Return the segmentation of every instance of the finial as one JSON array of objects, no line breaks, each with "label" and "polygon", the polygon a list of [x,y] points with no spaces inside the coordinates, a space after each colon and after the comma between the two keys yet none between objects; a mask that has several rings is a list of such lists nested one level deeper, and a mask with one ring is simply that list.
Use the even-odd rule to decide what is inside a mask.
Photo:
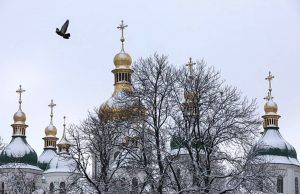
[{"label": "finial", "polygon": [[65,131],[66,123],[65,125],[66,117],[66,116],[63,117],[64,121],[64,124],[63,125]]},{"label": "finial", "polygon": [[53,99],[51,99],[51,103],[47,106],[49,106],[51,110],[50,118],[51,116],[50,124],[53,124],[53,108],[57,105],[53,103]]},{"label": "finial", "polygon": [[190,77],[192,75],[192,71],[193,65],[197,64],[193,62],[191,57],[190,56],[189,61],[186,65],[189,69],[190,73]]},{"label": "finial", "polygon": [[266,99],[268,101],[272,99],[273,99],[271,92],[272,94],[272,84],[271,86],[272,79],[276,78],[271,74],[270,70],[269,73],[269,74],[265,79],[266,81],[267,79],[269,83],[268,96],[263,99]]},{"label": "finial", "polygon": [[124,52],[124,40],[125,42],[124,34],[124,30],[127,26],[128,28],[128,25],[125,25],[122,19],[121,22],[121,23],[117,28],[121,30],[121,39],[120,40],[122,44],[122,49],[120,50]]},{"label": "finial", "polygon": [[19,93],[19,110],[21,110],[22,98],[22,93],[26,91],[26,90],[23,89],[21,85],[19,85],[19,89],[15,91],[18,93]]}]

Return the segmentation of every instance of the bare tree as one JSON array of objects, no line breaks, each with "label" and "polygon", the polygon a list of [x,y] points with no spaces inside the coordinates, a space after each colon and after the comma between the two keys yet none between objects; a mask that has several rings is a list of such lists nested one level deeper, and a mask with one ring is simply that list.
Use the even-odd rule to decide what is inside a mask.
[{"label": "bare tree", "polygon": [[143,125],[138,129],[140,136],[141,159],[142,169],[144,169],[146,176],[142,185],[143,189],[147,184],[152,188],[152,192],[162,193],[166,190],[166,186],[168,181],[169,159],[170,154],[169,154],[167,142],[169,141],[169,133],[172,128],[171,115],[173,110],[172,101],[173,86],[176,81],[176,76],[174,76],[174,69],[168,64],[167,57],[163,55],[154,54],[154,56],[145,59],[141,59],[136,62],[133,68],[135,72],[133,78],[134,92],[133,96],[141,101],[144,108]]},{"label": "bare tree", "polygon": [[[177,73],[179,82],[174,86],[175,94],[175,100],[177,104],[177,109],[173,115],[177,128],[173,135],[173,146],[186,151],[189,157],[188,167],[192,178],[193,191],[200,191],[204,193],[226,193],[240,189],[253,190],[260,187],[262,180],[270,180],[263,182],[267,185],[263,188],[267,191],[271,183],[270,176],[267,165],[264,161],[259,161],[252,150],[259,132],[259,126],[260,122],[255,111],[256,107],[255,101],[250,101],[242,97],[241,93],[235,88],[227,85],[221,79],[219,73],[212,68],[207,67],[205,62],[201,61],[191,70],[181,69]],[[254,166],[260,170],[255,170]]]},{"label": "bare tree", "polygon": [[[96,110],[93,112],[88,114],[88,118],[79,125],[73,125],[67,130],[70,137],[70,141],[74,144],[71,149],[71,154],[77,163],[82,176],[79,182],[79,186],[84,186],[85,190],[90,189],[98,192],[99,193],[105,193],[115,188],[116,185],[121,183],[122,179],[115,173],[121,168],[122,158],[118,157],[120,145],[123,136],[122,129],[124,126],[122,121],[115,119],[109,119],[113,117],[113,113],[107,110]],[[92,171],[95,172],[94,177],[92,177],[90,167],[92,161],[94,163]]]}]

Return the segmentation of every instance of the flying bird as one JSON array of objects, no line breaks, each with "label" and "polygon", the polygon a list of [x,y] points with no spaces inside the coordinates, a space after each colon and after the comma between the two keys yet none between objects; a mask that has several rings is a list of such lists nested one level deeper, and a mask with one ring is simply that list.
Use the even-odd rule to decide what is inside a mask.
[{"label": "flying bird", "polygon": [[66,20],[66,21],[63,25],[60,30],[57,28],[56,29],[56,33],[66,39],[69,39],[70,35],[70,33],[66,33],[69,23],[69,20]]}]

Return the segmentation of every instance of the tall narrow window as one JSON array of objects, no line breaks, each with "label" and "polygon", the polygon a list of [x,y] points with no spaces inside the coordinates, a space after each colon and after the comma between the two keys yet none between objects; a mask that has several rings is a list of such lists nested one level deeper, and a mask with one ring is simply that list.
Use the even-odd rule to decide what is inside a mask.
[{"label": "tall narrow window", "polygon": [[299,188],[298,183],[298,179],[299,178],[295,177],[295,194],[299,194]]},{"label": "tall narrow window", "polygon": [[60,185],[60,194],[65,194],[66,192],[65,186],[65,182],[61,182]]},{"label": "tall narrow window", "polygon": [[54,192],[54,186],[53,182],[51,182],[49,188],[50,194],[53,194]]},{"label": "tall narrow window", "polygon": [[277,179],[277,192],[279,193],[283,193],[283,177],[282,176],[278,176]]}]

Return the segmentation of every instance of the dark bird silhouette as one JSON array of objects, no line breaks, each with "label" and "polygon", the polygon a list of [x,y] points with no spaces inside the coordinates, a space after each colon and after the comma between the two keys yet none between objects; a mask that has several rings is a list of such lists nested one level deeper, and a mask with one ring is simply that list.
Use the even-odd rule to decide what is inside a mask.
[{"label": "dark bird silhouette", "polygon": [[67,20],[63,25],[60,30],[57,28],[56,29],[56,33],[66,39],[69,39],[70,35],[70,33],[66,33],[69,23],[69,20]]}]

